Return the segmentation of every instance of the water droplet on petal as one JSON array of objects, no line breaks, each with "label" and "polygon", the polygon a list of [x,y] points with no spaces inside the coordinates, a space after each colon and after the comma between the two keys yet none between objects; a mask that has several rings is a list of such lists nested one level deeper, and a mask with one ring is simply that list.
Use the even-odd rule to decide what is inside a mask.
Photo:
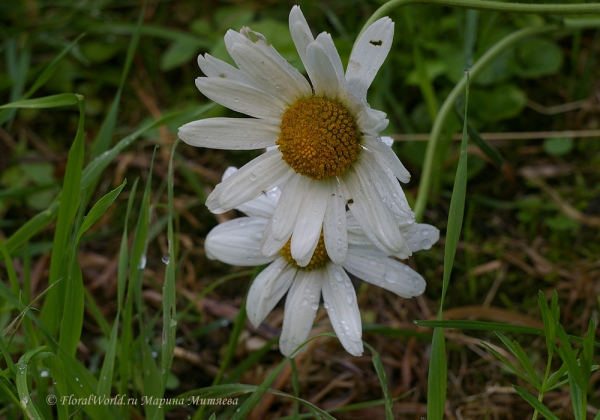
[{"label": "water droplet on petal", "polygon": [[397,280],[397,276],[392,272],[386,272],[384,275],[384,280],[388,283],[392,284],[396,282]]},{"label": "water droplet on petal", "polygon": [[254,182],[257,178],[255,174],[253,173],[251,173],[248,178],[251,182]]},{"label": "water droplet on petal", "polygon": [[302,307],[304,307],[309,303],[308,299],[304,299],[300,302],[300,306]]},{"label": "water droplet on petal", "polygon": [[349,305],[351,305],[354,301],[354,297],[352,293],[347,293],[346,296],[346,300]]},{"label": "water droplet on petal", "polygon": [[421,242],[421,247],[423,250],[427,250],[431,248],[432,244],[429,240],[426,239]]},{"label": "water droplet on petal", "polygon": [[312,303],[310,307],[311,307],[312,310],[317,310],[318,308],[318,304],[316,303]]}]

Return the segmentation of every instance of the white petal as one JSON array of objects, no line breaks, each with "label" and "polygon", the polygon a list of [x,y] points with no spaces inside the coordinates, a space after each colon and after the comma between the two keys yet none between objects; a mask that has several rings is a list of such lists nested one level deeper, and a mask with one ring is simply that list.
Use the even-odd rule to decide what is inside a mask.
[{"label": "white petal", "polygon": [[[275,188],[269,191],[264,192],[257,197],[235,208],[249,216],[253,216],[262,217],[268,219],[272,216],[280,194],[279,188]],[[224,171],[222,178],[223,181],[232,175],[237,172],[238,168],[231,166]]]},{"label": "white petal", "polygon": [[234,174],[216,186],[212,193],[209,196],[206,203],[208,209],[214,213],[218,211],[223,212],[239,206],[245,202],[255,198],[263,192],[269,191],[289,178],[294,172],[285,163],[281,158],[281,153],[277,150],[273,150],[257,157],[241,168]]},{"label": "white petal", "polygon": [[363,136],[361,143],[375,155],[380,165],[389,168],[396,177],[401,181],[405,183],[410,182],[410,173],[406,169],[392,149],[376,138],[368,136]]},{"label": "white petal", "polygon": [[394,24],[390,18],[384,17],[371,24],[356,42],[352,51],[346,73],[346,77],[349,87],[352,87],[353,93],[363,99],[366,99],[366,93],[374,78],[379,69],[385,60],[391,48],[394,30]]},{"label": "white petal", "polygon": [[205,56],[199,55],[198,58],[198,64],[203,73],[209,78],[220,78],[238,82],[244,84],[255,87],[254,83],[250,77],[240,70],[223,61],[209,55],[210,54],[205,54]]},{"label": "white petal", "polygon": [[299,6],[294,6],[291,10],[289,17],[289,27],[292,38],[302,62],[310,78],[313,80],[314,72],[307,57],[306,50],[309,44],[313,42],[314,38],[311,32],[307,22]]},{"label": "white petal", "polygon": [[323,33],[318,36],[317,40],[309,45],[306,50],[308,59],[314,72],[311,78],[316,96],[324,96],[330,99],[338,99],[345,102],[347,95],[345,79],[344,75],[339,73],[337,63],[339,57],[329,34]]},{"label": "white petal", "polygon": [[[264,36],[247,28],[243,28],[240,33],[230,30],[225,37],[229,52],[239,68],[252,78],[254,84],[270,94],[281,99],[289,105],[299,98],[312,95],[312,90],[308,82],[301,73],[287,62],[272,46],[268,45]],[[256,37],[256,42],[250,39],[250,32]]]},{"label": "white petal", "polygon": [[353,203],[349,204],[350,210],[356,219],[366,236],[383,251],[401,258],[407,258],[411,253],[398,227],[393,214],[389,208],[384,204],[375,187],[369,178],[369,174],[362,172],[366,169],[360,165],[353,165],[344,175],[344,179],[350,191]]},{"label": "white petal", "polygon": [[295,174],[290,177],[284,188],[272,218],[272,231],[274,239],[279,240],[290,237],[294,228],[302,199],[310,183],[309,179],[300,175]]},{"label": "white petal", "polygon": [[269,313],[289,289],[295,277],[298,270],[290,266],[284,258],[280,257],[262,271],[255,279],[251,286],[248,294],[246,307],[248,318],[253,325],[257,328]]},{"label": "white petal", "polygon": [[334,330],[345,349],[351,354],[355,356],[361,356],[363,352],[362,335],[362,327],[360,314],[357,303],[355,290],[348,276],[341,266],[336,265],[329,262],[326,266],[328,274],[328,278],[323,283],[323,300]]},{"label": "white petal", "polygon": [[[272,223],[273,219],[271,218],[268,222],[263,233],[263,235],[260,246],[261,248],[261,252],[266,256],[272,256],[278,253],[289,240],[289,236],[283,238],[278,240],[273,237],[272,230]],[[291,236],[291,231],[289,235]]]},{"label": "white petal", "polygon": [[253,117],[265,119],[275,122],[280,121],[285,110],[286,104],[282,101],[255,87],[236,81],[220,78],[209,78],[201,77],[196,79],[196,85],[203,94],[210,99],[230,109]]},{"label": "white petal", "polygon": [[[363,102],[362,106],[353,114],[357,116],[357,123],[361,131],[362,132],[375,137],[379,136],[379,133],[387,127],[390,121],[386,117],[386,113],[381,111],[372,109],[366,102]],[[353,97],[349,94],[349,98]]]},{"label": "white petal", "polygon": [[426,284],[422,276],[408,266],[390,258],[387,258],[385,254],[379,252],[379,256],[372,252],[365,252],[359,248],[350,247],[344,268],[352,274],[363,280],[392,292],[400,296],[407,298],[420,295],[424,292]]},{"label": "white petal", "polygon": [[217,259],[228,264],[242,266],[253,266],[265,264],[272,261],[273,257],[265,257],[260,250],[260,245],[262,234],[267,223],[267,219],[255,217],[241,217],[218,225],[210,231],[205,240],[205,250],[209,259]]},{"label": "white petal", "polygon": [[193,146],[232,150],[248,150],[264,148],[274,144],[277,140],[280,130],[278,126],[273,125],[261,120],[246,118],[210,118],[191,122],[180,127],[178,135],[185,142]]},{"label": "white petal", "polygon": [[346,201],[341,189],[337,183],[336,179],[332,179],[332,191],[328,199],[327,208],[325,214],[323,226],[324,236],[324,241],[327,252],[332,262],[340,265],[345,262],[348,247],[347,226],[347,219],[345,207]]},{"label": "white petal", "polygon": [[[319,306],[323,277],[327,275],[325,269],[316,269],[314,270],[298,270],[298,273],[289,291],[286,299],[282,332],[279,343],[281,352],[286,356],[290,356],[307,338],[311,330],[317,310]],[[299,352],[304,351],[305,347],[299,350]]]},{"label": "white petal", "polygon": [[383,201],[392,211],[397,216],[406,219],[412,219],[414,222],[414,216],[399,182],[388,166],[386,166],[386,162],[377,160],[376,156],[369,150],[363,150],[358,160],[359,165],[364,165],[364,169],[363,173],[368,174],[370,180],[377,190]]},{"label": "white petal", "polygon": [[323,221],[328,201],[331,191],[329,182],[317,181],[312,180],[304,194],[297,217],[291,240],[291,255],[299,266],[303,267],[309,264],[318,243],[323,225]]},{"label": "white petal", "polygon": [[436,243],[439,239],[440,233],[438,229],[431,225],[425,224],[417,224],[418,229],[408,240],[407,238],[407,243],[413,253],[418,251],[430,249],[432,245]]}]

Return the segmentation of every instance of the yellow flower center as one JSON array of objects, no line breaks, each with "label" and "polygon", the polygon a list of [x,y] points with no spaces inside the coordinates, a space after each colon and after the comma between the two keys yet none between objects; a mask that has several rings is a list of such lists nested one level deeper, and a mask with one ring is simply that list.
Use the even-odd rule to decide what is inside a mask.
[{"label": "yellow flower center", "polygon": [[279,137],[276,143],[283,156],[283,160],[298,173],[315,180],[320,180],[345,173],[357,157],[360,137],[355,120],[341,104],[324,98],[312,97],[298,100],[283,114]]},{"label": "yellow flower center", "polygon": [[300,267],[292,257],[291,254],[291,237],[290,239],[279,252],[293,267],[307,270],[311,270],[315,269],[320,268],[326,264],[330,259],[327,253],[325,248],[323,231],[321,231],[320,237],[317,246],[311,259],[308,265],[304,267]]}]

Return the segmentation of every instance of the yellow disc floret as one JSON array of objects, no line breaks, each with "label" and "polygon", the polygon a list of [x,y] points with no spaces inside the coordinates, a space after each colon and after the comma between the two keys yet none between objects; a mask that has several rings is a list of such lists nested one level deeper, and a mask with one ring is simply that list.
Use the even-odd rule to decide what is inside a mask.
[{"label": "yellow disc floret", "polygon": [[345,173],[354,161],[359,150],[359,134],[355,120],[350,114],[347,109],[337,102],[323,98],[315,97],[299,99],[283,114],[279,137],[276,143],[283,156],[283,160],[298,173],[315,180],[320,180]]},{"label": "yellow disc floret", "polygon": [[311,259],[308,265],[304,267],[300,267],[292,257],[291,254],[291,238],[279,252],[293,267],[302,269],[309,270],[320,268],[326,264],[330,259],[327,253],[325,248],[323,231],[321,231],[320,237],[317,246]]}]

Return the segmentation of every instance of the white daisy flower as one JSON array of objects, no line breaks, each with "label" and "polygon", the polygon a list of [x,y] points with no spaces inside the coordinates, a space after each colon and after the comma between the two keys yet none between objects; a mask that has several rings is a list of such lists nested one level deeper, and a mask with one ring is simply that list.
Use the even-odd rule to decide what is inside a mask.
[{"label": "white daisy flower", "polygon": [[[292,257],[290,240],[274,255],[266,256],[260,251],[263,235],[272,215],[276,211],[280,192],[277,188],[237,208],[249,216],[231,220],[214,227],[205,240],[205,249],[209,258],[240,266],[252,266],[269,264],[256,278],[250,288],[247,300],[247,315],[253,325],[257,328],[287,291],[282,332],[279,345],[282,353],[288,357],[308,338],[319,306],[321,294],[333,328],[345,349],[354,356],[360,356],[363,352],[361,320],[354,288],[347,273],[406,298],[421,295],[425,289],[425,280],[407,265],[388,257],[369,241],[350,212],[344,214],[348,228],[348,245],[347,257],[343,265],[336,264],[329,256],[321,233],[313,255],[308,264],[301,268]],[[411,252],[430,248],[439,238],[439,231],[434,226],[413,223],[407,225],[399,224],[400,231]]]},{"label": "white daisy flower", "polygon": [[412,252],[399,226],[414,223],[414,217],[398,181],[409,182],[410,175],[393,151],[377,136],[388,124],[385,113],[371,109],[366,100],[367,90],[391,48],[394,24],[387,16],[373,23],[356,42],[345,73],[330,34],[321,32],[315,39],[299,7],[294,5],[288,18],[291,35],[310,79],[310,83],[269,44],[264,36],[245,27],[239,33],[229,29],[225,37],[226,46],[238,69],[207,54],[198,58],[199,66],[206,76],[196,79],[196,85],[203,94],[217,103],[254,118],[211,118],[193,122],[180,127],[179,137],[189,145],[225,149],[252,149],[269,148],[267,152],[242,167],[235,175],[215,187],[206,204],[213,213],[225,212],[277,186],[282,188],[282,196],[268,224],[261,248],[266,255],[273,257],[291,237],[291,254],[299,266],[307,266],[319,242],[322,228],[325,246],[330,259],[337,264],[344,263],[348,250],[345,210],[347,205],[364,233],[382,252],[406,259]]}]

